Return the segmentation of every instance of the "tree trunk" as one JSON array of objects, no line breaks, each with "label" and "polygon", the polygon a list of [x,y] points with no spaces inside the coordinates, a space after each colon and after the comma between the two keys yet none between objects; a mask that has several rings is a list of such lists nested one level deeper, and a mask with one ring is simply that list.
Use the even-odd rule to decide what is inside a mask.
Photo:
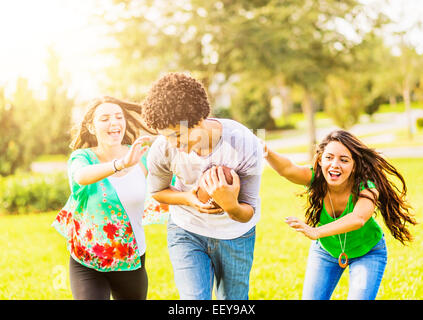
[{"label": "tree trunk", "polygon": [[315,114],[311,96],[310,92],[306,91],[302,102],[302,110],[305,116],[306,121],[308,129],[309,137],[309,156],[310,162],[313,158],[315,153],[316,145],[316,135],[315,118]]},{"label": "tree trunk", "polygon": [[393,94],[389,96],[389,103],[391,107],[395,107],[397,103],[396,98],[394,94]]},{"label": "tree trunk", "polygon": [[413,137],[414,132],[412,115],[410,101],[410,90],[408,84],[406,84],[403,89],[403,98],[405,107],[405,111],[407,119],[408,128],[409,138],[412,139]]}]

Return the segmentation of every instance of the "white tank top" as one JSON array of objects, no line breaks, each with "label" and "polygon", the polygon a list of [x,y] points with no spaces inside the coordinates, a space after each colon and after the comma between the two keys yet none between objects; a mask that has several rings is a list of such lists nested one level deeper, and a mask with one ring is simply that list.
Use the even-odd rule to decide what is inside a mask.
[{"label": "white tank top", "polygon": [[145,233],[142,224],[142,219],[144,208],[144,204],[146,192],[146,179],[140,165],[135,165],[126,175],[119,177],[115,177],[111,176],[108,178],[110,182],[115,189],[118,196],[129,218],[138,246],[140,255],[144,255],[146,248]]}]

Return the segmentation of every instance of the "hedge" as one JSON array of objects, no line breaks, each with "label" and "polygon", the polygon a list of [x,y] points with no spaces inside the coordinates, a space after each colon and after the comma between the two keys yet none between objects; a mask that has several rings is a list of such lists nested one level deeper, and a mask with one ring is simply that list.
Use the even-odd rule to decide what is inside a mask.
[{"label": "hedge", "polygon": [[18,214],[43,212],[60,209],[65,203],[70,193],[69,185],[66,173],[61,172],[44,174],[38,173],[22,173],[0,178],[0,213],[5,214]]}]

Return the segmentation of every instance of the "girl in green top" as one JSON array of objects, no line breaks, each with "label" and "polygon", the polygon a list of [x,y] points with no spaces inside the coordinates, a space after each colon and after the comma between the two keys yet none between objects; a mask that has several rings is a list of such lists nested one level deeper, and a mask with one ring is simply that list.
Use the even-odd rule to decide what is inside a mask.
[{"label": "girl in green top", "polygon": [[145,198],[147,169],[142,163],[142,157],[149,147],[144,145],[150,141],[150,136],[143,136],[137,139],[141,129],[147,130],[137,118],[136,114],[141,112],[141,105],[122,101],[109,96],[94,100],[85,114],[72,145],[73,151],[68,162],[68,172],[71,194],[65,206],[56,217],[53,226],[66,238],[70,256],[70,280],[73,297],[77,299],[110,299],[110,294],[116,299],[145,299],[147,294],[147,276],[145,268],[145,238],[142,226],[143,207]]},{"label": "girl in green top", "polygon": [[[386,247],[382,229],[372,216],[376,209],[381,213],[385,223],[393,236],[402,243],[413,240],[405,224],[417,224],[409,213],[409,207],[405,199],[407,189],[402,175],[379,154],[365,145],[349,132],[342,130],[336,130],[329,134],[319,145],[315,155],[313,167],[296,165],[288,159],[265,147],[265,157],[272,168],[291,182],[308,186],[308,203],[304,222],[295,217],[286,217],[286,224],[313,240],[309,255],[302,298],[320,300],[329,299],[339,280],[345,267],[349,265],[350,281],[348,299],[374,300],[376,297],[385,268],[387,259]],[[388,174],[398,178],[403,186],[401,191],[387,178]]]}]

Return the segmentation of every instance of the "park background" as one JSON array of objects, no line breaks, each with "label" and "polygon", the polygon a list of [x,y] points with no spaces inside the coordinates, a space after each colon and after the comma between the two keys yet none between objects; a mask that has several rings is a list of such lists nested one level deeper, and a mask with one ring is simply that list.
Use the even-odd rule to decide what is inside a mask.
[{"label": "park background", "polygon": [[[301,163],[309,163],[315,146],[325,134],[336,128],[346,128],[387,157],[405,177],[413,213],[419,222],[423,221],[422,179],[423,163],[423,2],[418,0],[318,0],[277,1],[273,0],[227,0],[217,1],[195,0],[166,1],[58,0],[1,0],[0,5],[0,246],[0,299],[72,299],[68,277],[68,254],[64,240],[50,225],[70,193],[65,171],[72,125],[79,120],[87,102],[96,96],[105,95],[141,102],[152,82],[165,73],[172,71],[187,72],[203,82],[212,104],[212,116],[234,119],[244,124],[276,150]],[[250,299],[300,299],[310,240],[289,229],[283,221],[286,216],[303,216],[305,199],[298,196],[304,189],[289,183],[265,166],[261,188],[262,207],[250,284]],[[406,247],[395,241],[384,226],[388,247],[388,264],[377,299],[423,299],[423,229],[418,225],[410,228],[416,240]],[[147,269],[149,276],[149,299],[178,299],[166,245],[166,225],[145,226],[147,243]],[[333,294],[333,299],[346,299],[348,285],[348,271]],[[385,226],[378,214],[376,219]]]}]

